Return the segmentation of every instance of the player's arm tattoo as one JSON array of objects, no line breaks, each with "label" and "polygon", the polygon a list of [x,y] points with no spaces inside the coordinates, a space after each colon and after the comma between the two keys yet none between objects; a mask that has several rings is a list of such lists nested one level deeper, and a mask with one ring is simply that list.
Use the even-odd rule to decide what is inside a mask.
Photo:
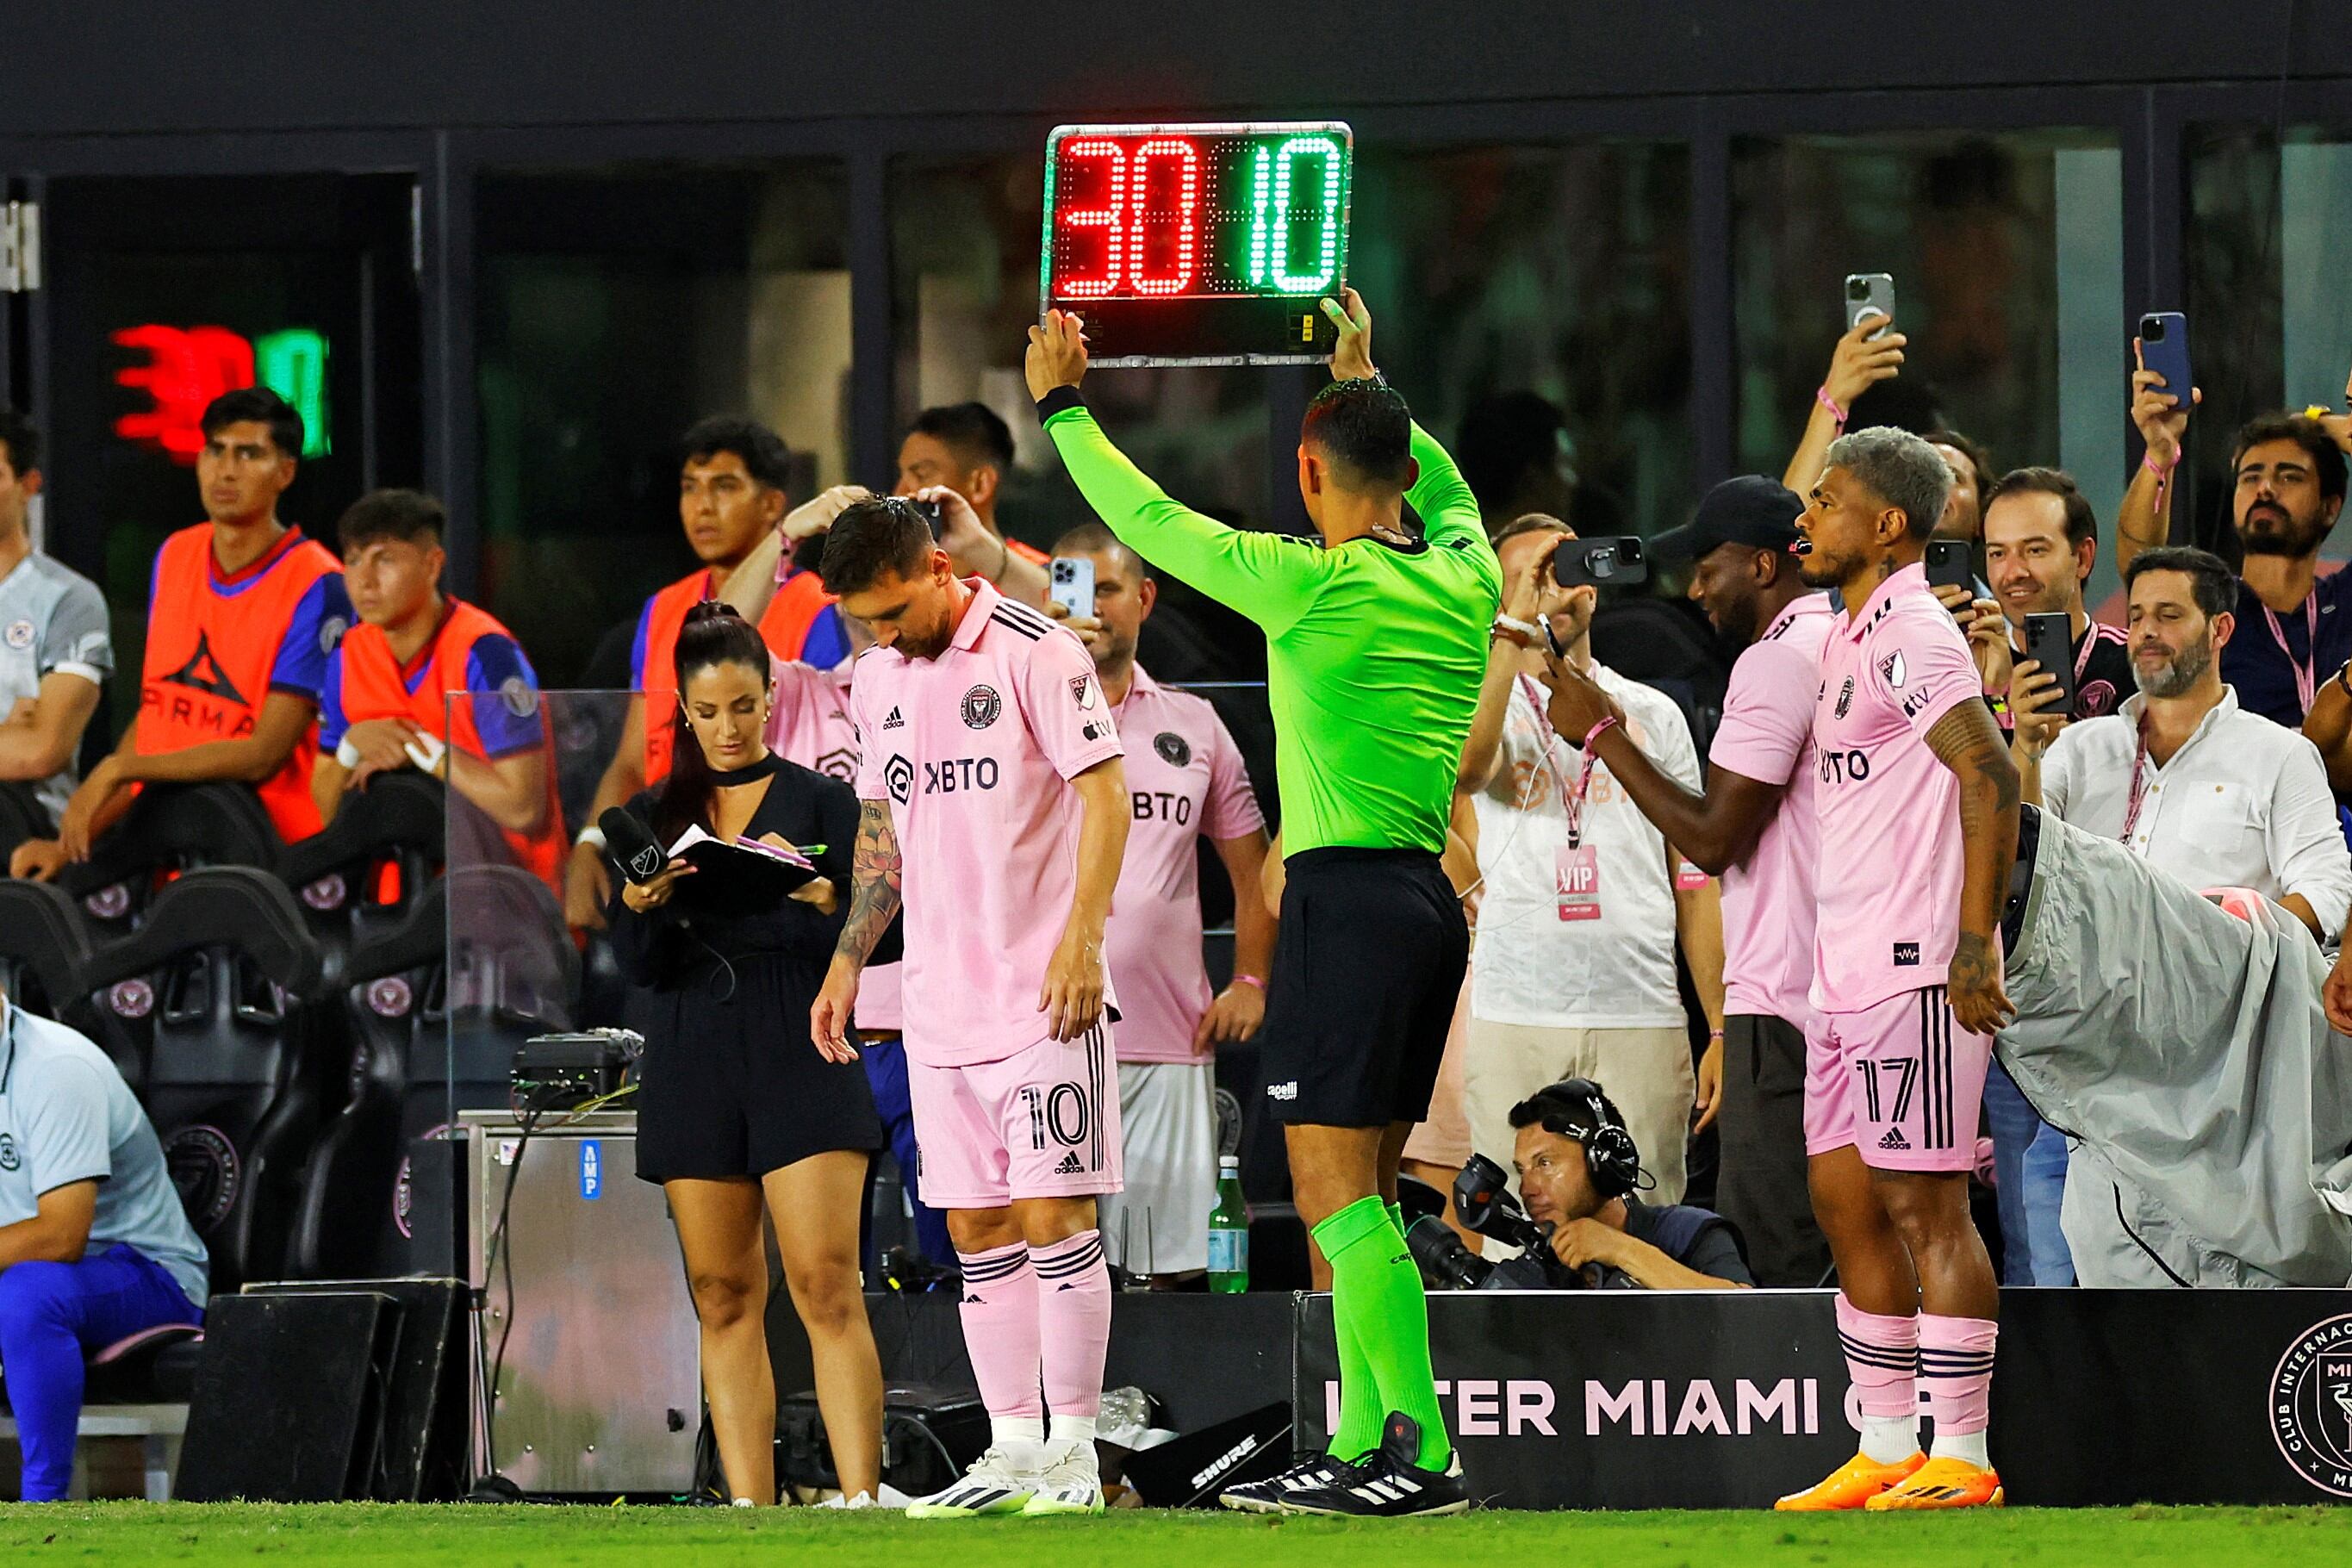
[{"label": "player's arm tattoo", "polygon": [[835,952],[862,966],[902,905],[902,858],[888,805],[879,800],[860,801],[860,819],[854,845],[852,900]]},{"label": "player's arm tattoo", "polygon": [[1932,752],[1957,777],[1964,864],[1958,940],[1949,975],[1953,990],[1979,989],[1999,976],[2000,963],[1992,940],[2000,920],[2018,838],[2021,791],[2019,772],[1989,710],[1981,701],[1964,700],[1937,721],[1926,739]]}]

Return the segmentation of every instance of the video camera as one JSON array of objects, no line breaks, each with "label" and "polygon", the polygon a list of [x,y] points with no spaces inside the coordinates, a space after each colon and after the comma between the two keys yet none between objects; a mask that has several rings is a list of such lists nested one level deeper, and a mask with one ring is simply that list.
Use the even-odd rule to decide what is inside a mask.
[{"label": "video camera", "polygon": [[1557,1289],[1565,1282],[1550,1250],[1551,1226],[1532,1221],[1508,1191],[1508,1174],[1489,1158],[1474,1154],[1456,1178],[1453,1189],[1454,1212],[1466,1228],[1522,1250],[1518,1257],[1494,1263],[1473,1253],[1440,1215],[1429,1215],[1414,1222],[1407,1232],[1408,1246],[1429,1288],[1457,1290]]}]

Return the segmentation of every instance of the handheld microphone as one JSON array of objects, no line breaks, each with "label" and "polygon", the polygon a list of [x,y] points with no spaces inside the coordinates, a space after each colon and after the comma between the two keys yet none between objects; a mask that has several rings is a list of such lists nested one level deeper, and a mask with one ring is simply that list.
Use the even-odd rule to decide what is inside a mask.
[{"label": "handheld microphone", "polygon": [[602,813],[597,824],[605,836],[607,853],[629,881],[639,884],[650,882],[667,865],[667,854],[648,827],[622,806],[614,806]]}]

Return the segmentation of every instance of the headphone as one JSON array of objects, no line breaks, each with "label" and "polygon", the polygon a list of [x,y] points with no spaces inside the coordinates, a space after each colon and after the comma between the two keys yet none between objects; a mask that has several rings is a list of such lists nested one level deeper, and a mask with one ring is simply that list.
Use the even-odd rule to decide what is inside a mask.
[{"label": "headphone", "polygon": [[1594,1080],[1573,1077],[1549,1086],[1530,1098],[1543,1106],[1540,1124],[1552,1133],[1577,1141],[1585,1152],[1588,1174],[1596,1194],[1605,1199],[1623,1196],[1634,1191],[1643,1181],[1640,1152],[1621,1114]]}]

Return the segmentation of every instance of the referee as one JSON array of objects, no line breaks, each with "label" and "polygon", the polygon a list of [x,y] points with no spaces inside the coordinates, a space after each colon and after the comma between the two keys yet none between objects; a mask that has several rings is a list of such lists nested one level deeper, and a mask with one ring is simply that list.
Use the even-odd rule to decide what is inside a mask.
[{"label": "referee", "polygon": [[[1054,310],[1032,333],[1025,374],[1042,421],[1085,499],[1125,544],[1169,573],[1255,620],[1266,634],[1287,872],[1265,1031],[1266,1093],[1286,1131],[1296,1201],[1331,1270],[1343,1403],[1328,1455],[1307,1455],[1280,1477],[1224,1493],[1225,1505],[1248,1510],[1395,1517],[1462,1511],[1468,1497],[1435,1400],[1424,1296],[1394,1208],[1399,1162],[1408,1131],[1425,1116],[1468,957],[1465,919],[1440,867],[1454,784],[1486,665],[1487,632],[1499,605],[1500,573],[1468,485],[1370,363],[1369,312],[1352,289],[1322,306],[1339,327],[1333,381],[1307,409],[1297,461],[1301,496],[1321,542],[1234,530],[1177,504],[1116,450],[1077,395],[1088,358],[1080,318]],[[1425,526],[1418,538],[1402,524],[1408,500]]]}]

